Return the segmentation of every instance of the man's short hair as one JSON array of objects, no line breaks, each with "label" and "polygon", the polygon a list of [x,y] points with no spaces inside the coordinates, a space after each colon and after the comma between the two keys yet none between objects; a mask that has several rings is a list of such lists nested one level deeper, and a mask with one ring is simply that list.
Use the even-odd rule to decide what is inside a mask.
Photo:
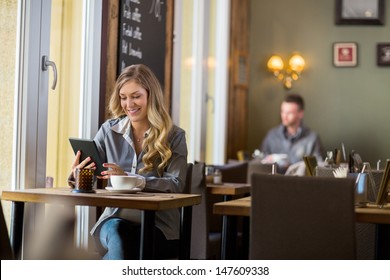
[{"label": "man's short hair", "polygon": [[293,94],[293,93],[291,94],[287,94],[284,100],[284,102],[290,103],[294,103],[297,104],[300,110],[304,110],[304,101],[302,97],[298,94]]}]

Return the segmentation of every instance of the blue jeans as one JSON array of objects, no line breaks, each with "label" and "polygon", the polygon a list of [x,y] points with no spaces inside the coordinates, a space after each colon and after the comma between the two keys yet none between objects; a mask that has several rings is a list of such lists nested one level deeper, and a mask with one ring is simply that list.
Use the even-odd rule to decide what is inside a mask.
[{"label": "blue jeans", "polygon": [[[98,238],[97,238],[100,244],[104,249],[101,254],[104,254],[103,259],[110,260],[139,259],[140,237],[140,225],[128,221],[120,218],[111,218],[102,224]],[[155,228],[155,259],[163,259],[176,257],[178,252],[178,240],[167,240],[162,232],[157,228]]]},{"label": "blue jeans", "polygon": [[103,257],[103,259],[112,260],[137,259],[139,255],[140,233],[140,226],[123,219],[119,218],[113,218],[104,222],[100,230],[99,237],[100,243],[103,248],[107,251]]}]

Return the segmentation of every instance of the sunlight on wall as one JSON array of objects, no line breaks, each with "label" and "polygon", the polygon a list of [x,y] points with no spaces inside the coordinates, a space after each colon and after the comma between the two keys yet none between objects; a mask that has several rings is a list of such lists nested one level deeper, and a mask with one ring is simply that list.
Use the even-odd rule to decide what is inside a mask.
[{"label": "sunlight on wall", "polygon": [[[0,59],[1,63],[0,72],[0,98],[1,102],[0,111],[1,118],[0,119],[0,155],[0,190],[7,189],[11,189],[12,161],[13,124],[14,106],[14,95],[15,65],[16,43],[17,15],[17,0],[2,0],[0,3],[0,40],[1,44]],[[2,202],[3,209],[7,224],[9,224],[10,210],[10,203]]]},{"label": "sunlight on wall", "polygon": [[215,103],[215,70],[216,36],[216,1],[210,1],[209,31],[208,62],[208,97],[209,95],[207,106],[207,117],[206,126],[207,124],[206,133],[206,163],[215,164],[213,160],[213,151],[214,131],[215,131],[214,127],[215,107],[219,105]]},{"label": "sunlight on wall", "polygon": [[79,121],[80,75],[81,31],[82,5],[82,1],[73,0],[75,1],[54,0],[52,5],[50,53],[51,60],[56,61],[58,72],[58,82],[56,90],[49,90],[48,126],[47,155],[47,159],[46,176],[54,178],[53,187],[63,187],[67,185],[67,178],[70,172],[74,156],[68,140],[69,136],[78,137]]},{"label": "sunlight on wall", "polygon": [[[192,40],[193,18],[193,0],[189,1],[183,1],[183,13],[182,18],[183,22],[182,26],[181,59],[182,63],[181,67],[180,82],[180,118],[179,116],[180,122],[179,126],[183,128],[186,132],[187,145],[189,144],[190,134],[190,129],[191,125],[190,120],[191,115],[190,114],[191,95],[192,73],[193,58],[192,55]],[[189,155],[191,152],[189,150]]]},{"label": "sunlight on wall", "polygon": [[[182,63],[181,68],[181,74],[180,98],[181,102],[180,119],[180,126],[187,132],[187,143],[189,143],[190,135],[191,131],[190,130],[191,125],[190,122],[191,114],[190,109],[192,89],[192,74],[194,63],[194,59],[192,55],[193,49],[193,11],[194,1],[183,1],[183,13],[182,17],[183,21],[181,59]],[[208,97],[206,121],[206,144],[205,161],[208,163],[213,163],[212,160],[213,152],[211,148],[213,144],[214,130],[213,123],[215,103],[214,105],[215,72],[215,25],[216,1],[210,1],[209,22],[209,43],[208,50],[209,54],[208,65]],[[201,114],[195,114],[197,118],[201,118]]]}]

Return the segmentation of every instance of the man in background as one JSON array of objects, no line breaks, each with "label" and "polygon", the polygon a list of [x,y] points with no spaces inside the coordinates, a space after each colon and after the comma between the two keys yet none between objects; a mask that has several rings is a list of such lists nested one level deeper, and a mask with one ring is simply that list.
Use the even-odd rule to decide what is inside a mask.
[{"label": "man in background", "polygon": [[280,113],[281,117],[281,124],[278,126],[271,129],[265,137],[261,146],[261,151],[265,156],[262,162],[265,163],[278,163],[278,173],[284,173],[289,166],[303,160],[303,156],[310,155],[315,156],[318,161],[323,161],[323,148],[318,134],[307,127],[303,125],[304,109],[304,100],[299,94],[288,94],[285,98],[281,105],[281,109]]}]

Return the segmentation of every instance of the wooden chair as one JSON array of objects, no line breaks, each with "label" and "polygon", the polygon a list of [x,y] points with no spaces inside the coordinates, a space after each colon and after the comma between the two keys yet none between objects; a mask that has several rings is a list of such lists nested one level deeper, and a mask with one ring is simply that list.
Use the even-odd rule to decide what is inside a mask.
[{"label": "wooden chair", "polygon": [[2,260],[6,260],[10,259],[10,260],[14,259],[13,253],[11,248],[9,236],[6,224],[5,219],[2,208],[1,201],[0,202],[0,259]]},{"label": "wooden chair", "polygon": [[316,260],[325,259],[356,259],[355,230],[354,195],[354,180],[350,178],[328,178],[273,175],[252,174],[252,196],[250,230],[250,259],[278,259],[289,260],[296,259],[301,260],[312,259]]}]

